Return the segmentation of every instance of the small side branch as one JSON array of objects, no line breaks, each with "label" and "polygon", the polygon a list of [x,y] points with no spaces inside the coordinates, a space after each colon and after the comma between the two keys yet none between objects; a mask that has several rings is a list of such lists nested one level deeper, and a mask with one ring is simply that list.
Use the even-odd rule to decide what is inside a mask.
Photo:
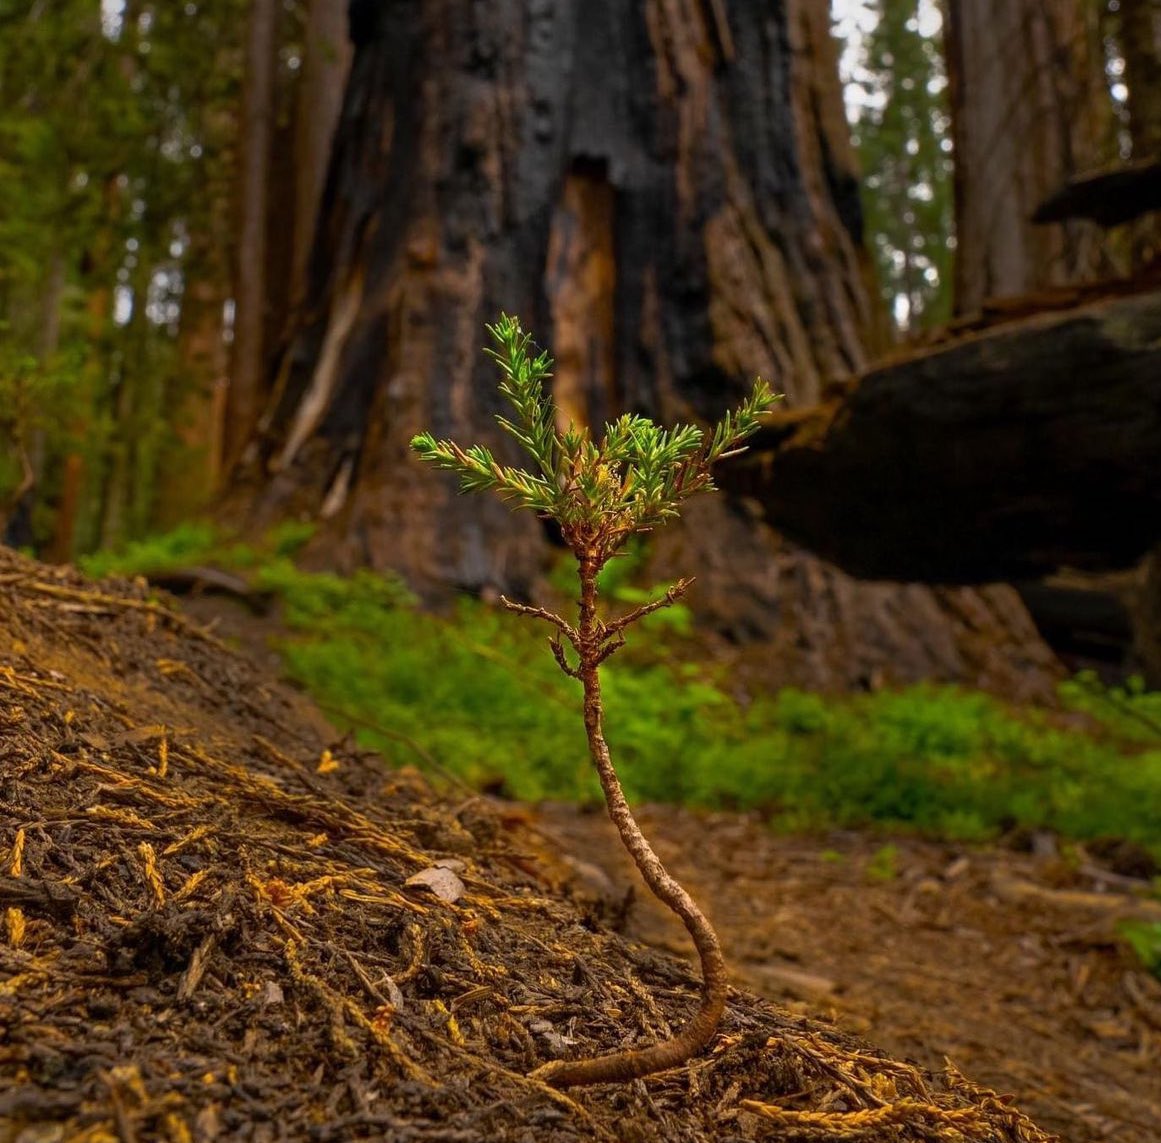
[{"label": "small side branch", "polygon": [[576,629],[561,617],[543,608],[529,606],[512,601],[501,594],[500,602],[507,609],[515,613],[543,620],[558,628],[574,647],[579,649],[579,637]]},{"label": "small side branch", "polygon": [[567,659],[562,642],[557,638],[550,638],[549,644],[555,659],[561,670],[568,676],[573,678],[580,679],[581,675],[579,669],[571,667]]},{"label": "small side branch", "polygon": [[682,578],[669,588],[663,597],[650,603],[642,605],[622,616],[603,625],[605,639],[615,636],[629,626],[654,612],[674,604],[686,593],[694,581],[690,578]]},{"label": "small side branch", "polygon": [[625,637],[621,634],[616,634],[608,637],[610,641],[606,643],[598,653],[596,659],[596,665],[600,665],[625,645]]}]

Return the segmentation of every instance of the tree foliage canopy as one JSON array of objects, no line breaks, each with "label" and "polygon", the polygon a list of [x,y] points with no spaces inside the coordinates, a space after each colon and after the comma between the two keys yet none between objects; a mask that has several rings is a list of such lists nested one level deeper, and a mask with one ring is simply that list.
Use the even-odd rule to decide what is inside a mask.
[{"label": "tree foliage canopy", "polygon": [[100,5],[92,0],[7,4],[0,16],[0,311],[0,390],[3,430],[16,447],[0,458],[0,507],[8,509],[21,472],[35,476],[34,511],[16,522],[14,539],[39,545],[50,542],[67,457],[82,476],[75,524],[60,555],[139,532],[152,521],[159,469],[176,451],[173,411],[183,385],[177,355],[183,301],[190,279],[216,272],[199,257],[213,243],[229,242],[218,221],[228,212],[233,156],[233,111],[241,76],[235,29],[245,19],[242,0],[201,0],[197,3]]}]

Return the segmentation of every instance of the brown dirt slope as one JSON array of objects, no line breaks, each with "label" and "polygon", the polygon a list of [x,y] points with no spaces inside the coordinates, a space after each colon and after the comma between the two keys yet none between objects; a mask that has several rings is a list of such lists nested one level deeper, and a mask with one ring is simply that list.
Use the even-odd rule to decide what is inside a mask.
[{"label": "brown dirt slope", "polygon": [[[414,775],[387,772],[376,759],[333,745],[302,701],[137,585],[99,585],[0,551],[0,1141],[402,1140],[478,1141],[819,1139],[1025,1141],[1049,1139],[1011,1106],[952,1071],[932,1077],[834,1030],[738,992],[714,1049],[686,1066],[639,1084],[561,1094],[526,1077],[554,1053],[606,1049],[663,1035],[693,1008],[696,984],[682,960],[625,941],[555,889],[536,835],[471,800],[453,808]],[[463,895],[449,902],[407,881],[443,859],[462,878]]]}]

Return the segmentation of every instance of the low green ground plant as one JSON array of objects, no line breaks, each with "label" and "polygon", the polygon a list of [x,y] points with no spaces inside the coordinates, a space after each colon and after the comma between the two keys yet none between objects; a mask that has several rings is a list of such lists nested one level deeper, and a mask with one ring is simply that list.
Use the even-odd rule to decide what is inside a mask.
[{"label": "low green ground plant", "polygon": [[1124,684],[1105,686],[1093,670],[1085,670],[1061,685],[1061,697],[1071,709],[1084,712],[1094,717],[1116,738],[1148,744],[1155,744],[1161,740],[1161,691],[1149,691],[1140,676],[1131,676]]},{"label": "low green ground plant", "polygon": [[1119,927],[1119,934],[1133,951],[1144,968],[1161,980],[1161,922],[1152,922],[1140,920],[1124,921]]},{"label": "low green ground plant", "polygon": [[888,883],[897,879],[900,871],[899,848],[893,843],[887,843],[876,850],[867,863],[865,869],[865,875],[868,881],[874,883]]},{"label": "low green ground plant", "polygon": [[[1015,827],[1051,829],[1076,839],[1118,835],[1138,842],[1161,856],[1161,736],[1124,707],[1150,715],[1161,696],[1133,688],[1101,688],[1091,677],[1061,685],[1061,704],[1086,715],[1084,727],[1066,726],[1049,711],[1012,707],[994,697],[952,686],[922,685],[858,696],[829,697],[789,688],[739,706],[710,664],[674,667],[621,658],[606,664],[604,682],[610,736],[630,799],[763,812],[775,828],[794,830],[879,827],[959,840],[983,840]],[[133,574],[203,563],[234,570],[277,595],[289,633],[279,642],[287,672],[366,743],[397,765],[424,763],[409,741],[458,778],[515,798],[595,801],[600,793],[588,765],[578,697],[530,632],[479,601],[465,598],[442,615],[418,608],[399,581],[366,572],[349,578],[299,570],[285,553],[293,545],[282,532],[256,543],[240,544],[205,527],[189,527],[85,564],[90,574]]]},{"label": "low green ground plant", "polygon": [[[240,572],[252,570],[259,574],[277,577],[278,564],[291,559],[310,538],[315,529],[313,524],[290,521],[272,528],[256,543],[244,541],[226,534],[207,520],[186,521],[171,530],[129,543],[116,550],[101,550],[78,558],[78,564],[85,573],[96,578],[113,575],[128,576],[160,574],[207,564]],[[299,588],[304,590],[311,577],[298,574],[294,579]]]},{"label": "low green ground plant", "polygon": [[[876,829],[979,842],[1016,827],[1054,830],[1068,838],[1126,837],[1161,856],[1161,729],[1151,731],[1161,696],[1134,684],[1106,689],[1091,675],[1061,684],[1061,705],[1087,716],[1085,727],[1065,727],[1048,711],[1010,706],[990,696],[950,686],[924,685],[851,697],[827,697],[791,688],[756,698],[743,710],[706,663],[677,668],[623,659],[606,664],[604,681],[610,738],[629,799],[759,811],[779,830]],[[399,580],[365,572],[349,577],[300,570],[289,556],[310,534],[300,524],[251,543],[235,542],[204,525],[189,525],[113,554],[99,553],[85,562],[89,573],[133,575],[205,563],[237,572],[278,599],[287,633],[278,643],[287,671],[340,724],[395,765],[413,765],[515,798],[598,802],[601,793],[587,757],[578,696],[541,649],[534,634],[480,601],[464,598],[442,615],[421,609]],[[1161,977],[1161,927],[1140,923],[1121,935],[1146,968]],[[672,634],[663,627],[650,633],[655,640]]]}]

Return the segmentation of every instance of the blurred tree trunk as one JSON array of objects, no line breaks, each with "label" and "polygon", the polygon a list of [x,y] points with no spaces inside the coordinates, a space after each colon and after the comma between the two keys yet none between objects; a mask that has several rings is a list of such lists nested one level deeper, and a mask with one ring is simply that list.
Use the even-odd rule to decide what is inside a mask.
[{"label": "blurred tree trunk", "polygon": [[[154,528],[169,529],[206,507],[220,487],[223,469],[224,434],[231,357],[225,322],[226,304],[233,295],[234,252],[237,230],[239,141],[242,107],[238,95],[217,90],[224,77],[240,76],[243,63],[236,55],[239,46],[226,38],[210,37],[216,44],[213,60],[198,74],[202,82],[191,91],[189,103],[195,115],[190,125],[206,155],[195,206],[188,223],[188,243],[182,255],[182,288],[175,360],[167,378],[166,419],[176,440],[173,454],[159,471]],[[234,18],[228,11],[222,11],[226,21]]]},{"label": "blurred tree trunk", "polygon": [[1120,47],[1125,61],[1124,77],[1128,92],[1129,127],[1133,159],[1161,157],[1161,0],[1119,0]]},{"label": "blurred tree trunk", "polygon": [[228,462],[236,459],[253,429],[259,413],[264,389],[266,355],[267,229],[268,182],[273,120],[278,5],[275,0],[251,0],[247,39],[239,172],[238,232],[236,256],[233,339],[225,432],[225,451]]},{"label": "blurred tree trunk", "polygon": [[[81,256],[81,288],[84,295],[86,353],[82,369],[83,383],[99,402],[109,390],[113,367],[113,314],[117,261],[117,229],[123,206],[123,196],[116,175],[108,175],[103,181],[101,196],[104,211],[101,225],[95,229],[90,243]],[[103,481],[94,477],[92,449],[87,457],[79,444],[74,444],[63,460],[52,537],[46,557],[50,562],[63,563],[71,561],[79,540],[95,542],[103,510],[101,500]],[[92,406],[79,402],[68,434],[73,442],[87,442],[91,432]]]},{"label": "blurred tree trunk", "polygon": [[[230,258],[233,181],[227,164],[215,165],[205,186],[198,224],[192,227],[182,267],[185,287],[182,293],[175,366],[166,400],[170,410],[169,419],[177,440],[178,455],[159,472],[156,526],[170,528],[204,507],[218,489],[223,471],[224,434],[230,360],[224,321],[225,306],[232,290]],[[229,113],[220,108],[207,121],[203,129],[215,142],[236,130],[236,109]]]},{"label": "blurred tree trunk", "polygon": [[223,306],[228,293],[228,278],[204,258],[189,259],[189,283],[183,296],[178,342],[178,363],[171,394],[178,410],[172,421],[182,455],[178,463],[165,466],[160,474],[161,490],[158,497],[157,525],[162,528],[172,527],[206,505],[219,484],[222,468],[223,438],[228,371],[228,347],[224,339]]},{"label": "blurred tree trunk", "polygon": [[[1133,159],[1161,158],[1161,0],[1120,0],[1119,13],[1121,50],[1125,60],[1125,82],[1128,88],[1129,128]],[[1136,581],[1128,596],[1128,602],[1134,621],[1134,645],[1135,663],[1151,688],[1161,689],[1161,548],[1159,544],[1137,569]],[[1161,249],[1161,216],[1154,214],[1135,222],[1130,231],[1131,253],[1134,266],[1140,266],[1155,258]]]},{"label": "blurred tree trunk", "polygon": [[[35,540],[32,518],[45,474],[46,460],[46,435],[42,425],[27,426],[18,414],[10,425],[12,436],[11,446],[18,457],[22,473],[20,481],[5,503],[0,503],[0,535],[4,543],[14,547],[32,546]],[[51,253],[44,271],[36,346],[37,359],[41,368],[50,367],[59,349],[62,313],[66,281],[66,268],[64,256],[58,248]]]},{"label": "blurred tree trunk", "polygon": [[[1147,160],[1161,158],[1161,0],[1120,0],[1118,11],[1111,21],[1125,63],[1124,80],[1128,90],[1127,108],[1132,160]],[[1131,262],[1134,268],[1144,267],[1161,252],[1161,215],[1151,213],[1133,223],[1127,230]]]},{"label": "blurred tree trunk", "polygon": [[1109,156],[1112,108],[1104,75],[1104,56],[1096,7],[1083,0],[948,0],[946,42],[955,153],[956,252],[955,311],[960,315],[978,311],[986,298],[1019,295],[1048,286],[1084,280],[1109,267],[1102,232],[1082,220],[1052,227],[1033,226],[1029,219],[1037,205],[1062,186],[1069,177],[1099,167]]},{"label": "blurred tree trunk", "polygon": [[350,64],[351,51],[347,33],[347,0],[310,0],[306,17],[303,69],[295,118],[295,164],[296,168],[291,303],[295,306],[303,300],[307,286],[307,271],[336,127],[342,107],[343,95]]}]

